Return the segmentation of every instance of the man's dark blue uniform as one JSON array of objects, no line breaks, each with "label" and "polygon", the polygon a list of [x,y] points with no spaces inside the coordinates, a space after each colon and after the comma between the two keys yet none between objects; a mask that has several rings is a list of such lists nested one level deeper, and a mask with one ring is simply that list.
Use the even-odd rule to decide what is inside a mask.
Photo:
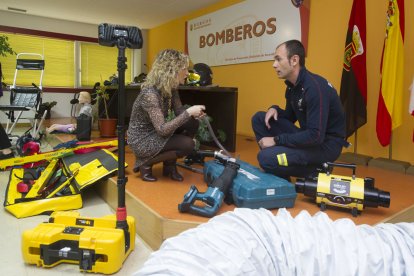
[{"label": "man's dark blue uniform", "polygon": [[[266,112],[257,112],[252,119],[252,126],[258,143],[264,137],[274,137],[275,145],[261,149],[258,154],[258,160],[261,167],[267,172],[283,177],[293,176],[304,177],[313,173],[322,163],[335,161],[339,157],[343,146],[349,144],[344,140],[345,134],[345,119],[340,99],[336,91],[328,81],[320,76],[309,72],[305,67],[301,67],[296,83],[294,84],[287,80],[285,82],[287,86],[285,94],[286,106],[284,110],[278,106],[271,106],[277,110],[278,120],[270,119],[269,123],[271,128],[267,128],[265,121]],[[300,127],[294,125],[297,120]]]}]

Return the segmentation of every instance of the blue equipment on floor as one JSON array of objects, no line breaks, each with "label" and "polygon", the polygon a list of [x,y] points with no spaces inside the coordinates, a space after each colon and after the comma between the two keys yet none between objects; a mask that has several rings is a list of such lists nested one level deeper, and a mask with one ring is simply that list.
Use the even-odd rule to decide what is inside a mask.
[{"label": "blue equipment on floor", "polygon": [[[297,194],[296,195],[295,186],[287,180],[265,172],[254,166],[253,166],[246,162],[239,160],[238,161],[240,168],[237,175],[233,180],[233,184],[226,196],[226,202],[230,204],[234,203],[237,207],[254,208],[264,208],[268,209],[281,208],[293,208]],[[224,168],[222,164],[221,164],[213,160],[204,163],[204,180],[208,183],[220,176]]]},{"label": "blue equipment on floor", "polygon": [[[179,212],[187,212],[206,217],[212,217],[217,213],[222,204],[225,197],[233,183],[235,177],[240,166],[234,158],[229,158],[222,155],[215,155],[216,159],[225,167],[219,177],[209,182],[207,191],[203,193],[199,193],[198,189],[193,184],[191,187],[189,192],[187,192],[182,203],[178,205]],[[206,204],[203,208],[197,205],[197,200]]]},{"label": "blue equipment on floor", "polygon": [[[277,176],[263,172],[258,168],[240,160],[236,160],[219,152],[198,151],[201,156],[210,156],[215,158],[214,160],[203,162],[204,166],[203,172],[205,181],[209,187],[205,193],[199,193],[196,187],[192,186],[189,192],[184,196],[184,200],[178,207],[181,212],[189,212],[193,214],[210,217],[215,215],[221,206],[224,197],[224,201],[229,204],[234,204],[238,207],[253,208],[264,208],[268,209],[281,208],[289,208],[293,207],[297,195],[293,184],[286,180]],[[217,183],[222,183],[227,182],[227,188],[217,189]],[[196,205],[197,201],[203,202],[205,206]],[[237,164],[238,169],[236,170],[229,165]]]}]

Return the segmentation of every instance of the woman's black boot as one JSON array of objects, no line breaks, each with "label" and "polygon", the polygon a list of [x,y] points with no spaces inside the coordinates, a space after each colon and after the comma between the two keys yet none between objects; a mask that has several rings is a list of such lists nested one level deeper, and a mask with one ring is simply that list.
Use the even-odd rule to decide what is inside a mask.
[{"label": "woman's black boot", "polygon": [[141,165],[139,168],[139,169],[141,176],[142,180],[150,182],[154,182],[157,181],[157,178],[152,175],[152,165]]},{"label": "woman's black boot", "polygon": [[[168,168],[168,164],[172,164],[174,166],[176,174],[175,172],[174,176],[178,174],[178,177],[173,178],[172,176],[171,178],[178,181],[183,181],[177,179],[182,179],[182,176],[177,173],[175,166],[175,161],[177,157],[176,152],[172,150],[170,151],[162,152],[146,162],[142,165],[138,167],[136,164],[134,168],[133,167],[134,172],[138,170],[138,168],[141,174],[141,178],[145,181],[157,181],[156,177],[152,175],[152,165],[153,165],[160,162],[167,162],[167,166]],[[168,163],[169,161],[167,160],[172,160],[172,163]],[[168,169],[168,175],[170,175],[169,170],[171,170],[172,169]],[[165,165],[164,168],[165,170]]]},{"label": "woman's black boot", "polygon": [[172,180],[182,182],[184,179],[182,175],[177,171],[176,163],[176,159],[172,160],[164,161],[163,164],[163,175],[165,176],[169,176]]}]

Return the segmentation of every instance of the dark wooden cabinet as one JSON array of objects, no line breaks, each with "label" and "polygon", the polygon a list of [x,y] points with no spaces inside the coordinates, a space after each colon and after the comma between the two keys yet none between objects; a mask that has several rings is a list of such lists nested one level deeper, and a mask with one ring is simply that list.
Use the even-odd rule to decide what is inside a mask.
[{"label": "dark wooden cabinet", "polygon": [[[220,129],[224,131],[226,135],[226,141],[222,142],[222,145],[229,151],[234,152],[236,148],[236,137],[237,115],[237,111],[238,89],[234,87],[203,87],[181,86],[179,90],[180,97],[183,104],[194,105],[206,105],[206,112],[213,120],[211,124],[214,131]],[[214,142],[207,144],[209,146],[217,147]]]},{"label": "dark wooden cabinet", "polygon": [[[218,129],[224,130],[227,140],[221,143],[228,151],[234,152],[236,148],[236,138],[238,89],[233,87],[204,87],[180,86],[179,91],[180,97],[183,105],[206,105],[206,112],[213,120],[211,124],[215,134]],[[133,104],[140,91],[140,86],[126,86],[125,89],[126,104],[125,108],[125,123],[128,124],[132,110]],[[110,96],[108,103],[108,111],[110,118],[118,118],[118,87],[111,87],[106,89]],[[208,146],[217,147],[214,142],[206,144]],[[103,109],[103,105],[102,102],[99,106],[99,114]]]},{"label": "dark wooden cabinet", "polygon": [[[133,104],[136,98],[140,91],[140,86],[125,86],[125,124],[129,124],[130,117],[132,110]],[[108,114],[110,118],[118,118],[118,86],[112,86],[106,89],[109,96],[107,103],[108,109]],[[104,117],[104,103],[100,101],[98,109],[99,116],[100,118]]]}]

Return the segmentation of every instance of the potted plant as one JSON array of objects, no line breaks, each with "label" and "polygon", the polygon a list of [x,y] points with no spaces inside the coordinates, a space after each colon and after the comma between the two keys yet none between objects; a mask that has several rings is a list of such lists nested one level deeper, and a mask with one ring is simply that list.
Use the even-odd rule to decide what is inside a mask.
[{"label": "potted plant", "polygon": [[117,119],[115,118],[111,118],[109,117],[108,106],[108,101],[110,97],[106,90],[107,90],[107,86],[101,86],[99,82],[97,82],[94,87],[93,90],[94,90],[93,94],[95,95],[98,102],[98,106],[103,105],[103,112],[99,112],[98,116],[99,128],[101,137],[115,137],[116,135],[116,131]]}]

